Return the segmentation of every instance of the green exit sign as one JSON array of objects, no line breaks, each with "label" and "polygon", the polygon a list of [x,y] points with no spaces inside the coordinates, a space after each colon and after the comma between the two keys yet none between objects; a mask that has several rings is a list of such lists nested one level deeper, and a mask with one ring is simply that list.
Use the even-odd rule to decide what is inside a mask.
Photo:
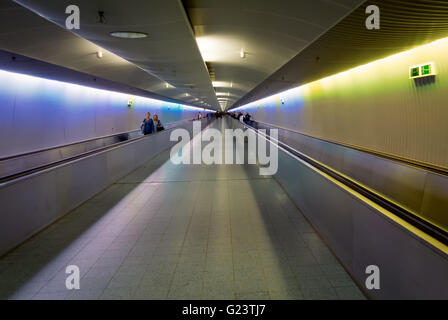
[{"label": "green exit sign", "polygon": [[436,74],[435,71],[434,63],[426,63],[419,65],[413,66],[409,68],[409,75],[410,79],[420,78],[424,77],[433,76]]},{"label": "green exit sign", "polygon": [[418,67],[414,67],[410,69],[410,77],[412,78],[420,76],[420,68]]},{"label": "green exit sign", "polygon": [[432,73],[432,68],[431,64],[427,64],[429,65],[425,65],[421,67],[421,70],[422,76],[429,75],[433,74]]}]

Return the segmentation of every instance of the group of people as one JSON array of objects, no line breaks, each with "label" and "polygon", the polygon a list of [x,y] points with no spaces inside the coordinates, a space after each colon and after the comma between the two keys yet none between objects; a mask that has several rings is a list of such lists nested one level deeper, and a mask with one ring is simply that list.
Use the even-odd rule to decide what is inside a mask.
[{"label": "group of people", "polygon": [[[150,112],[146,112],[146,118],[142,121],[141,128],[141,132],[145,135],[151,134],[157,132],[164,130],[164,128],[161,122],[158,118],[158,114],[154,114],[152,119]],[[242,122],[249,123],[252,116],[248,113],[244,114],[240,112],[238,113],[227,113]],[[224,112],[217,112],[215,113],[206,113],[206,117],[210,119],[211,117],[221,118]],[[199,120],[203,118],[202,112],[198,112],[197,119]]]},{"label": "group of people", "polygon": [[163,127],[161,122],[156,114],[155,114],[152,119],[151,116],[150,112],[147,112],[146,117],[143,121],[140,128],[141,128],[141,132],[145,135],[150,134],[164,130],[164,127]]},{"label": "group of people", "polygon": [[223,113],[224,112],[214,112],[206,113],[205,116],[203,116],[201,112],[199,112],[197,116],[197,120],[200,120],[204,117],[208,118],[209,119],[215,118],[217,119],[222,117]]},{"label": "group of people", "polygon": [[197,115],[197,120],[201,120],[204,117],[206,117],[208,119],[217,118],[215,119],[222,118],[223,112],[214,112],[206,113],[205,116],[203,116],[201,112],[200,111]]},{"label": "group of people", "polygon": [[247,111],[245,115],[244,116],[242,112],[238,112],[240,113],[232,113],[231,116],[236,119],[243,123],[250,123],[251,120],[251,116]]},{"label": "group of people", "polygon": [[[231,112],[233,113],[227,112],[221,112],[217,111],[219,112],[205,114],[207,118],[210,118],[215,117],[216,119],[220,118],[224,115],[229,115],[243,123],[251,123],[251,116],[247,111],[245,115],[241,112],[235,113],[237,112]],[[197,120],[199,120],[203,118],[203,116],[201,112],[200,111],[197,115]]]}]

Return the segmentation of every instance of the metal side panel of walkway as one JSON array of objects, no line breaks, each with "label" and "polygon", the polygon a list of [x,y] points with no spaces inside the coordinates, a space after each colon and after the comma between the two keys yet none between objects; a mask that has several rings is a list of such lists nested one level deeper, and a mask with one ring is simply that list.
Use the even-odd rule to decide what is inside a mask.
[{"label": "metal side panel of walkway", "polygon": [[[257,165],[173,165],[169,159],[169,152],[164,152],[94,197],[7,255],[0,259],[0,299],[364,299],[363,295],[320,238],[274,179],[260,175]],[[67,290],[65,284],[67,276],[65,272],[68,264],[80,267],[81,279],[79,290]],[[221,130],[227,127],[226,120],[217,120],[211,126]]]}]

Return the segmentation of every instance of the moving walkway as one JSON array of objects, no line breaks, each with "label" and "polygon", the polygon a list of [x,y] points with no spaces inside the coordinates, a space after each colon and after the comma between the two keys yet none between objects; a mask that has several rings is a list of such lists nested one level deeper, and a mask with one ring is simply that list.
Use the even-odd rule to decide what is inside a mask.
[{"label": "moving walkway", "polygon": [[265,130],[268,137],[271,129],[279,130],[277,143],[286,150],[344,184],[418,228],[445,244],[448,244],[448,213],[446,209],[448,205],[448,170],[441,168],[363,149],[309,136],[289,129],[281,128],[260,122],[251,121],[246,125],[256,130]]},{"label": "moving walkway", "polygon": [[[43,170],[87,156],[119,146],[127,143],[134,142],[144,137],[140,130],[131,130],[133,131],[124,132],[90,139],[59,146],[52,147],[2,158],[0,158],[0,184]],[[164,129],[169,130],[177,127],[192,120],[182,120],[176,122],[168,123]]]}]

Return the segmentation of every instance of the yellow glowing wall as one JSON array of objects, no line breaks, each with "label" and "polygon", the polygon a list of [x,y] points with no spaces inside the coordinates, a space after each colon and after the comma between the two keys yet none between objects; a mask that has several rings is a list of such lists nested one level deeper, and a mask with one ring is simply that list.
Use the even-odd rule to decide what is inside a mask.
[{"label": "yellow glowing wall", "polygon": [[[264,99],[240,108],[243,112],[250,112],[254,119],[294,130],[316,137],[339,142],[448,168],[448,37],[429,44],[383,59],[350,70]],[[409,67],[428,62],[434,62],[437,74],[433,80],[421,79],[417,82],[409,78]]]}]

